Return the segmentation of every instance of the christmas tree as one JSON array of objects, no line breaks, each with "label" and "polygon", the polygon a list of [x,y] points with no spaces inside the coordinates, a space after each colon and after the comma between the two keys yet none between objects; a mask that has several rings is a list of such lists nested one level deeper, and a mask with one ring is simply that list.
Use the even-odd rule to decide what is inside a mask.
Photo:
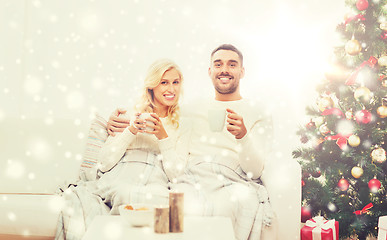
[{"label": "christmas tree", "polygon": [[318,98],[313,106],[309,106],[306,111],[311,120],[298,130],[302,144],[292,155],[298,159],[302,167],[303,175],[302,183],[303,187],[302,199],[303,209],[302,217],[307,218],[312,216],[321,215],[328,219],[334,219],[339,222],[340,240],[354,235],[363,240],[370,233],[377,237],[377,228],[379,216],[387,215],[387,201],[386,197],[387,183],[387,164],[386,160],[387,136],[387,2],[383,0],[346,0],[346,4],[352,12],[344,16],[345,21],[339,24],[336,29],[341,36],[342,44],[334,49],[334,56],[331,63],[332,68],[325,73],[325,79],[317,88]]}]

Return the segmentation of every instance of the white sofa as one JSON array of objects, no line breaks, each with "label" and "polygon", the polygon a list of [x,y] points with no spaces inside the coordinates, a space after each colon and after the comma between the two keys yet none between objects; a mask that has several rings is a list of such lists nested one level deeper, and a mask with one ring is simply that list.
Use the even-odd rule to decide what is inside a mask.
[{"label": "white sofa", "polygon": [[[52,120],[38,119],[5,119],[0,122],[1,133],[0,137],[1,155],[0,168],[2,172],[0,176],[0,240],[27,239],[53,239],[62,201],[55,193],[60,186],[77,178],[89,130],[89,122],[80,123],[71,119]],[[279,239],[300,239],[301,201],[301,172],[299,164],[293,160],[290,155],[284,158],[272,158],[266,165],[263,180],[268,190],[272,204],[277,215],[279,224]]]}]

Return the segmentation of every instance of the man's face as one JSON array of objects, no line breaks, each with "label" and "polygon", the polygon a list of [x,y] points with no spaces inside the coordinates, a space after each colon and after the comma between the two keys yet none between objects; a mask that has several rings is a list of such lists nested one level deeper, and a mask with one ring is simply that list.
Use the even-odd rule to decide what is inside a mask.
[{"label": "man's face", "polygon": [[237,53],[233,51],[229,50],[219,50],[212,56],[211,61],[211,65],[209,69],[209,75],[212,80],[214,86],[216,91],[221,94],[229,94],[234,93],[238,89],[239,85],[239,81],[244,75],[244,69],[242,65],[241,61]]}]

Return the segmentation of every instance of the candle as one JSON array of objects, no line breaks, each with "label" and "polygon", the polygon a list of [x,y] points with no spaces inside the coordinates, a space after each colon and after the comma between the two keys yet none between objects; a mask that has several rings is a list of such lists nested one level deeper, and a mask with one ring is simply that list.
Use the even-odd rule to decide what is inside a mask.
[{"label": "candle", "polygon": [[170,192],[169,195],[169,228],[170,232],[183,232],[184,226],[184,193],[178,192]]},{"label": "candle", "polygon": [[169,231],[169,208],[170,207],[166,206],[155,207],[154,224],[154,231],[157,233],[168,233]]}]

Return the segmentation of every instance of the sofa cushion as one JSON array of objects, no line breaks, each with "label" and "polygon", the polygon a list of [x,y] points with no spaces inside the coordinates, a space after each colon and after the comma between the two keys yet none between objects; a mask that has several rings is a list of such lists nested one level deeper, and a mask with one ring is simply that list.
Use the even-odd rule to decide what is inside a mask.
[{"label": "sofa cushion", "polygon": [[81,163],[79,175],[81,179],[85,181],[94,180],[97,178],[97,165],[98,155],[102,147],[108,136],[107,127],[107,121],[103,117],[98,114],[96,114],[94,119],[92,120],[88,136],[86,141],[86,145],[83,157],[82,163]]},{"label": "sofa cushion", "polygon": [[30,236],[39,236],[43,237],[54,236],[59,215],[60,210],[64,203],[61,197],[57,195],[53,195],[45,194],[47,195],[27,194],[0,194],[0,234]]}]

